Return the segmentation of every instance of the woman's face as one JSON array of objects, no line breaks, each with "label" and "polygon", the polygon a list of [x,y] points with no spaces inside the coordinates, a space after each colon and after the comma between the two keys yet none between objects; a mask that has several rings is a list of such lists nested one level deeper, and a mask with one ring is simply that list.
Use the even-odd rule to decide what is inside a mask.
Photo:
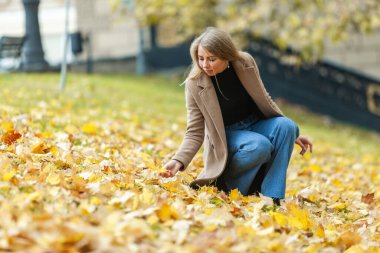
[{"label": "woman's face", "polygon": [[228,65],[228,61],[220,59],[219,57],[215,56],[209,52],[200,45],[199,44],[198,51],[198,63],[199,65],[205,73],[209,76],[213,76],[225,70]]}]

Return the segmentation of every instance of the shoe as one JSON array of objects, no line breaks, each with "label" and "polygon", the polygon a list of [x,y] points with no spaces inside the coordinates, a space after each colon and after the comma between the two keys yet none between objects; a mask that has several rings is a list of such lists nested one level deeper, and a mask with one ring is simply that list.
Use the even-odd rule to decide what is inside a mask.
[{"label": "shoe", "polygon": [[273,204],[279,206],[281,205],[280,199],[281,200],[280,198],[272,198],[273,200]]}]

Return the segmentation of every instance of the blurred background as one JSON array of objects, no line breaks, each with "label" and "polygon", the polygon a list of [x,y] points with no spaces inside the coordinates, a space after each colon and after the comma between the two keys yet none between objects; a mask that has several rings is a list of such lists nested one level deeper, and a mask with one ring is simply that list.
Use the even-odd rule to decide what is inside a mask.
[{"label": "blurred background", "polygon": [[241,0],[106,0],[0,0],[0,70],[3,74],[10,72],[32,72],[61,71],[63,62],[72,72],[103,73],[132,73],[143,74],[157,72],[184,73],[191,62],[188,51],[191,40],[208,26],[217,26],[231,33],[240,48],[250,52],[257,61],[265,84],[272,95],[306,107],[334,118],[379,131],[380,125],[380,0],[336,0],[332,1],[268,0],[245,1]]}]

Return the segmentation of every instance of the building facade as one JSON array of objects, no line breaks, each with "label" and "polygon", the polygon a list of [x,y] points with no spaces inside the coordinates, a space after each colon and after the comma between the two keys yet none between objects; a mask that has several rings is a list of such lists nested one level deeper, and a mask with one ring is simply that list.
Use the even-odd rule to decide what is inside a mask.
[{"label": "building facade", "polygon": [[[136,56],[139,51],[140,39],[138,25],[135,19],[127,14],[119,14],[111,8],[109,0],[71,0],[69,11],[69,32],[80,32],[84,38],[88,38],[87,42],[84,46],[85,52],[76,56],[70,53],[69,57],[69,61],[85,60],[88,55],[85,50],[90,49],[91,56],[94,60],[105,59],[117,59]],[[380,78],[380,30],[374,34],[366,36],[358,35],[354,35],[347,41],[338,45],[328,44],[325,53],[325,59],[353,69],[362,73],[376,78]],[[65,0],[40,0],[39,13],[39,17],[42,40],[46,60],[52,65],[59,65],[62,59],[65,10]],[[13,35],[20,36],[24,34],[24,12],[21,0],[0,0],[0,36],[5,35]],[[148,37],[150,33],[144,33],[145,42],[149,41]]]}]

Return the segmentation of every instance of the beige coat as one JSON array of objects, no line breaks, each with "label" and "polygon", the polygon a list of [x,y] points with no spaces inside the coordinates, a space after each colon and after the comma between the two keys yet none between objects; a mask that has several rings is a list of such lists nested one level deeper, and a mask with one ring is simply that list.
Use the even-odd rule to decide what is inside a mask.
[{"label": "beige coat", "polygon": [[[228,152],[224,125],[220,108],[216,93],[210,78],[203,72],[200,77],[196,79],[187,80],[185,92],[186,96],[187,118],[187,128],[185,136],[179,149],[173,158],[183,163],[185,169],[204,143],[204,151],[203,155],[204,163],[204,168],[198,176],[196,180],[191,183],[191,187],[201,186],[211,184],[222,173],[226,166]],[[242,84],[255,102],[265,117],[283,116],[281,111],[270,97],[265,88],[260,77],[258,68],[252,56],[244,52],[239,52],[240,59],[236,61],[231,62]]]}]

